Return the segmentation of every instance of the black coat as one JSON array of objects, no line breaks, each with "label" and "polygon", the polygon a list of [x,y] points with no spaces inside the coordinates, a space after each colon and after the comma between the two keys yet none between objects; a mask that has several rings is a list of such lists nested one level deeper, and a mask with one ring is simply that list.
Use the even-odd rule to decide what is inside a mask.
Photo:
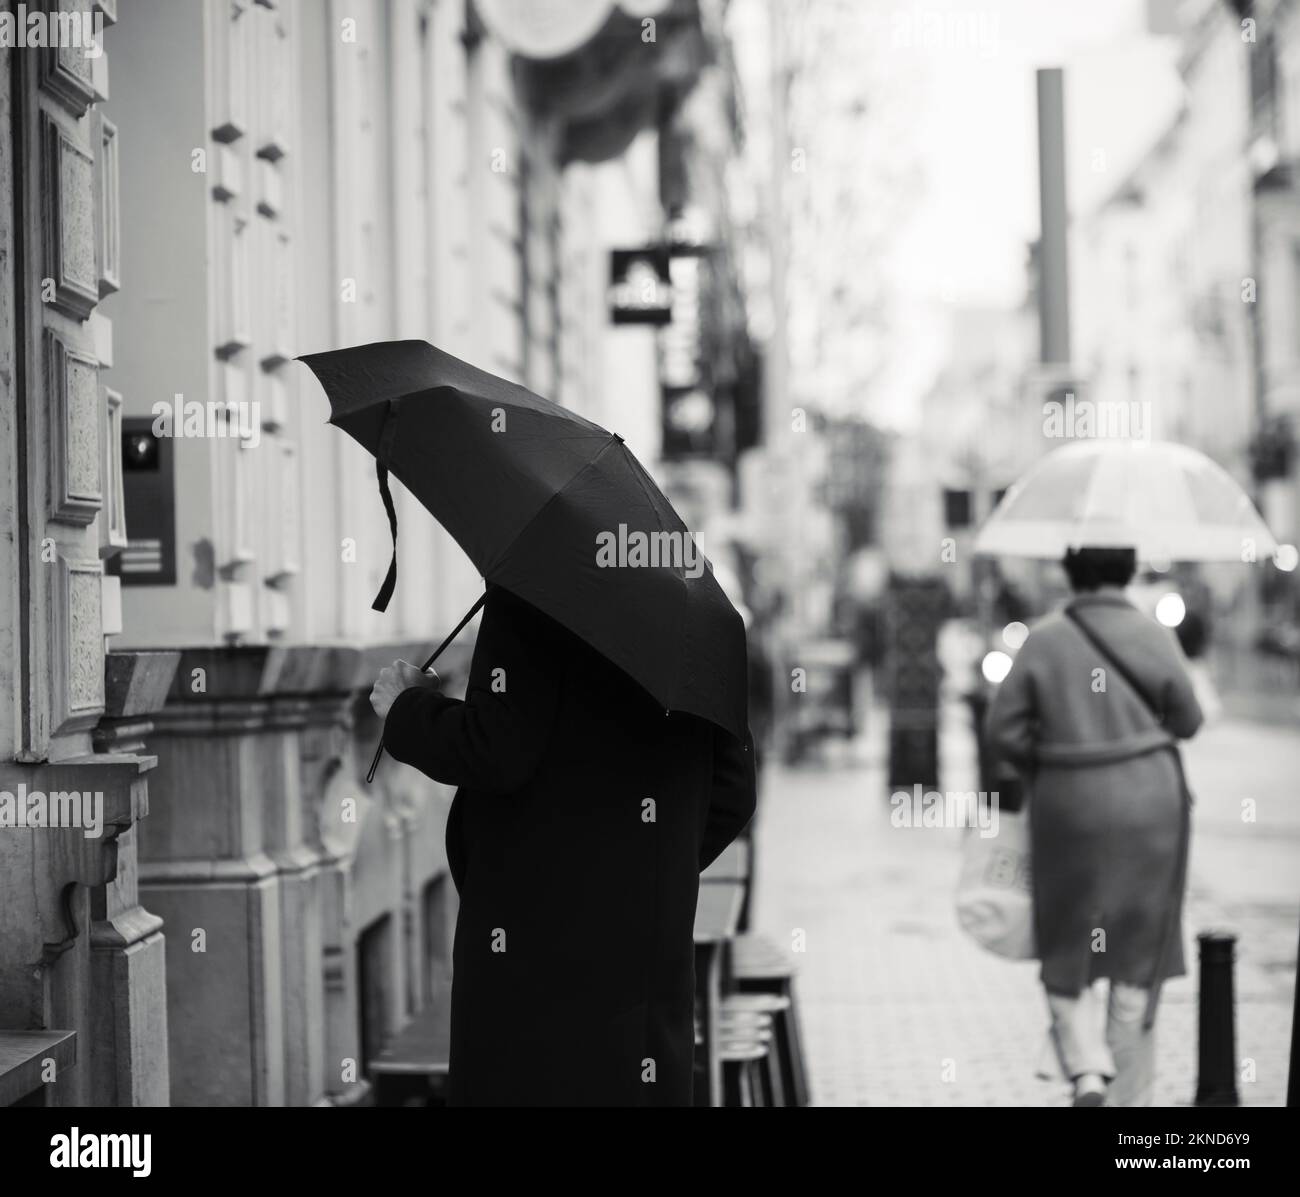
[{"label": "black coat", "polygon": [[461,899],[454,945],[449,1093],[452,1104],[641,1105],[690,1104],[692,1092],[694,959],[692,930],[701,870],[746,826],[755,808],[754,747],[691,715],[667,714],[638,685],[566,629],[504,590],[493,588],[484,607],[464,702],[423,687],[402,692],[388,714],[383,742],[391,756],[459,789],[449,815],[446,837],[450,870]]}]

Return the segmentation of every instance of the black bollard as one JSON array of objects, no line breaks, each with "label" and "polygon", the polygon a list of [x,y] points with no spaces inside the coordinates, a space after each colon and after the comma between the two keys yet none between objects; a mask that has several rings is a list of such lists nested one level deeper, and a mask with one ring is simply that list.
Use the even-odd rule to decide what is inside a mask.
[{"label": "black bollard", "polygon": [[1300,1106],[1300,1028],[1300,984],[1296,984],[1293,1002],[1293,1016],[1291,1032],[1291,1045],[1286,1106],[1293,1108]]},{"label": "black bollard", "polygon": [[1223,930],[1198,934],[1200,970],[1198,1081],[1195,1102],[1196,1106],[1237,1106],[1239,1102],[1236,1085],[1235,1034],[1235,1007],[1233,969],[1236,936]]}]

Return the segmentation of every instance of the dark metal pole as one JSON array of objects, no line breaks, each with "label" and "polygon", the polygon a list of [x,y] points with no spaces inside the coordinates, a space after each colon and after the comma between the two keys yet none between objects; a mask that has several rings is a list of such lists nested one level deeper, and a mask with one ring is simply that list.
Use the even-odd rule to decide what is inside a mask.
[{"label": "dark metal pole", "polygon": [[1294,1108],[1300,1105],[1300,1031],[1297,1026],[1300,1022],[1300,980],[1297,980],[1293,1005],[1293,1014],[1287,1096],[1286,1103],[1288,1107]]},{"label": "dark metal pole", "polygon": [[1237,1106],[1239,1102],[1236,1085],[1235,1009],[1233,972],[1236,936],[1223,930],[1198,934],[1200,967],[1198,1081],[1195,1102],[1197,1106]]},{"label": "dark metal pole", "polygon": [[1068,258],[1069,222],[1066,168],[1064,75],[1060,68],[1043,68],[1036,71],[1040,224],[1037,269],[1039,332],[1039,360],[1042,371],[1039,405],[1066,403],[1067,396],[1080,390],[1080,382],[1071,371],[1070,294]]},{"label": "dark metal pole", "polygon": [[1069,300],[1068,241],[1068,213],[1066,181],[1063,71],[1058,68],[1041,68],[1036,73],[1038,129],[1040,214],[1039,273],[1040,359],[1043,364],[1067,365],[1071,358]]}]

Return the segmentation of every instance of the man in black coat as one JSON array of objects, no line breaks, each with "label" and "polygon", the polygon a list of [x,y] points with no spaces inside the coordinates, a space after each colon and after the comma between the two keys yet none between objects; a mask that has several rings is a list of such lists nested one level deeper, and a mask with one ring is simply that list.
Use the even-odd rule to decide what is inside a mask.
[{"label": "man in black coat", "polygon": [[458,790],[449,814],[446,836],[449,866],[461,900],[454,945],[449,1101],[469,1105],[690,1105],[692,1097],[694,967],[693,926],[700,873],[745,826],[755,810],[754,748],[695,716],[666,712],[636,683],[564,627],[505,590],[493,586],[486,601],[463,702],[439,693],[437,679],[402,661],[382,672],[370,700],[385,721],[384,746],[393,757]]}]

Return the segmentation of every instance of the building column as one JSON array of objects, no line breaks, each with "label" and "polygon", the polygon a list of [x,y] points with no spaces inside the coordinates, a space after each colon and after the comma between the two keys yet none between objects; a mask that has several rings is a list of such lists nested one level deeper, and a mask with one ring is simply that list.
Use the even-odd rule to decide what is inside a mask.
[{"label": "building column", "polygon": [[[113,880],[90,892],[92,967],[90,993],[98,1051],[91,1060],[92,1102],[96,1105],[117,1106],[170,1105],[164,928],[162,919],[139,903],[137,833],[133,825],[117,835],[118,865]],[[107,655],[105,666],[106,713],[94,731],[95,752],[108,755],[146,754],[146,739],[153,727],[150,715],[164,703],[179,661],[179,653],[163,652],[115,652]]]},{"label": "building column", "polygon": [[[150,742],[160,757],[154,792],[166,796],[141,838],[141,885],[150,908],[162,916],[172,941],[167,980],[173,1103],[180,1105],[307,1105],[327,1098],[341,1104],[364,1099],[366,1062],[412,1013],[427,988],[413,982],[426,953],[413,895],[445,869],[441,831],[448,795],[430,801],[434,785],[403,769],[400,809],[382,773],[372,787],[362,780],[380,727],[360,698],[383,662],[424,658],[425,644],[396,644],[366,650],[323,645],[186,650]],[[437,847],[407,844],[417,827]]]},{"label": "building column", "polygon": [[[443,831],[452,791],[385,757],[372,784],[364,779],[383,727],[363,699],[380,668],[396,659],[424,661],[431,647],[424,643],[372,646],[349,661],[351,699],[332,723],[315,722],[301,741],[307,833],[320,859],[321,933],[324,1004],[325,1096],[333,1104],[356,1104],[368,1096],[367,1065],[383,1044],[432,998],[436,983],[449,974],[449,904]],[[444,685],[454,685],[464,674],[469,647],[457,645],[438,662]],[[335,685],[341,685],[347,673],[341,667]]]},{"label": "building column", "polygon": [[0,763],[0,790],[14,797],[74,793],[92,800],[95,826],[5,826],[0,838],[0,1027],[16,1030],[70,1030],[76,1033],[74,1068],[43,1070],[47,1105],[65,1106],[168,1105],[167,1026],[164,996],[164,944],[159,920],[139,905],[136,892],[136,825],[148,812],[148,773],[153,759],[129,753],[104,753],[41,766]]},{"label": "building column", "polygon": [[141,839],[140,883],[149,905],[163,917],[173,942],[167,984],[173,1104],[182,1105],[282,1105],[286,1101],[284,1007],[292,999],[282,960],[282,886],[266,816],[282,802],[287,770],[274,767],[277,756],[287,751],[294,733],[280,721],[274,702],[261,694],[270,649],[185,650],[165,708],[157,714],[153,743],[160,759],[155,792],[168,796]]}]

